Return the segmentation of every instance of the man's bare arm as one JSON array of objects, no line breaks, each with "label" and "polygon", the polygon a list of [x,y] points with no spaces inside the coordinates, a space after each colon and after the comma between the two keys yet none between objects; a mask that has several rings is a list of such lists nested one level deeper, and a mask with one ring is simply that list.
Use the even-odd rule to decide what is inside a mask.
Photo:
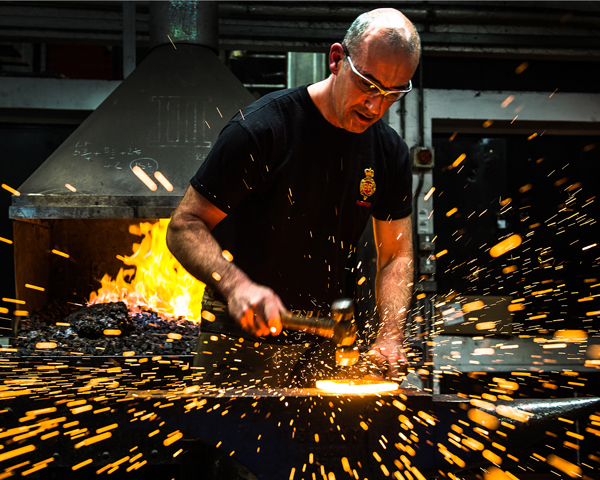
[{"label": "man's bare arm", "polygon": [[227,215],[190,186],[172,216],[167,232],[167,245],[171,252],[189,273],[223,295],[228,303],[229,314],[239,322],[243,328],[259,336],[281,333],[281,326],[279,312],[285,310],[279,298],[271,289],[255,283],[232,262],[230,262],[223,256],[221,247],[210,232]]},{"label": "man's bare arm", "polygon": [[412,297],[414,269],[413,262],[412,227],[410,216],[403,219],[388,221],[374,220],[374,233],[378,256],[377,261],[376,296],[379,319],[379,328],[376,340],[373,346],[375,353],[386,357],[390,366],[390,375],[393,379],[398,377],[398,366],[407,363],[407,358],[402,345],[404,340],[404,331]]}]

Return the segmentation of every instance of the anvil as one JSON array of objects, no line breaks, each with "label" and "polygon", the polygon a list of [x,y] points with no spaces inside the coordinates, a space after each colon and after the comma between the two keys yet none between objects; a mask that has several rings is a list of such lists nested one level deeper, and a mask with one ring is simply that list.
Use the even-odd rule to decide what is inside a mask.
[{"label": "anvil", "polygon": [[[3,447],[0,451],[0,472],[21,465],[20,470],[42,465],[44,473],[63,468],[62,478],[80,478],[100,472],[111,472],[111,478],[121,478],[120,474],[142,475],[154,466],[171,466],[180,470],[179,479],[197,478],[200,471],[202,480],[265,480],[330,478],[427,478],[468,469],[481,464],[499,463],[507,456],[520,457],[522,449],[544,438],[547,432],[556,431],[600,406],[600,398],[543,399],[477,398],[455,395],[431,395],[416,389],[403,389],[383,394],[334,394],[315,389],[217,389],[200,385],[194,375],[183,379],[167,374],[161,390],[141,390],[148,382],[124,369],[113,367],[72,371],[55,363],[37,366],[38,374],[18,378],[0,393],[0,436]],[[166,377],[172,377],[172,385],[165,386]]]}]

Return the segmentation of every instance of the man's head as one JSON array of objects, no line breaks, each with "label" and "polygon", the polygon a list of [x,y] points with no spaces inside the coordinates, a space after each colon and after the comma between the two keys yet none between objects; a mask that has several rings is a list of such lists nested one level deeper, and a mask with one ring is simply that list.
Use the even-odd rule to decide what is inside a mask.
[{"label": "man's head", "polygon": [[364,13],[353,22],[341,44],[337,43],[332,46],[330,51],[329,62],[332,73],[331,93],[332,109],[329,120],[335,125],[355,133],[361,133],[378,120],[393,103],[397,99],[404,95],[403,91],[409,90],[411,79],[417,67],[420,54],[420,42],[418,34],[410,21],[401,13],[395,9],[385,8]]}]

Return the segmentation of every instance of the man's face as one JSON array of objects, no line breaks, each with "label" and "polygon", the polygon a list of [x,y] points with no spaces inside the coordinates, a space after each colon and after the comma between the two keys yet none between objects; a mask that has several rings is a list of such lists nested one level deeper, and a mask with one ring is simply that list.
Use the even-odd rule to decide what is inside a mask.
[{"label": "man's face", "polygon": [[[333,110],[339,126],[353,133],[361,133],[380,119],[385,112],[393,104],[384,99],[376,88],[369,88],[369,84],[352,70],[348,59],[344,54],[342,65],[336,76],[336,80],[333,95]],[[356,70],[384,90],[402,90],[407,86],[418,65],[418,53],[409,55],[400,49],[392,48],[382,39],[375,34],[367,34],[356,52],[349,52]]]}]

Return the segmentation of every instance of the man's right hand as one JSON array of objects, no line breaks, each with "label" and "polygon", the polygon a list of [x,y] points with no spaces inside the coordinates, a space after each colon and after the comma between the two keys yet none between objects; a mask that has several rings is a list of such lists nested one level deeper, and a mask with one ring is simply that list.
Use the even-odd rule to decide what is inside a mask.
[{"label": "man's right hand", "polygon": [[247,331],[257,336],[275,335],[279,335],[282,329],[282,325],[279,313],[287,311],[280,299],[270,288],[251,282],[245,282],[237,285],[227,297],[229,314]]}]

